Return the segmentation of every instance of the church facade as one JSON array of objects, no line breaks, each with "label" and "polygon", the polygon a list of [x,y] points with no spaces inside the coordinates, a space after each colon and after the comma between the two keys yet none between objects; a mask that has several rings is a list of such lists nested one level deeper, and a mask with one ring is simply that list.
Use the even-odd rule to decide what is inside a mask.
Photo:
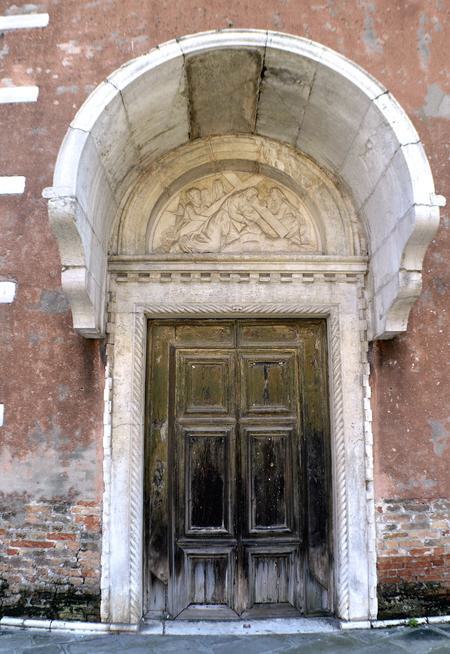
[{"label": "church facade", "polygon": [[449,115],[444,72],[445,12],[439,3],[340,2],[303,6],[264,1],[248,8],[237,3],[184,3],[180,9],[157,2],[55,2],[36,5],[3,4],[0,19],[1,199],[3,215],[0,292],[3,325],[0,514],[0,604],[2,615],[131,624],[154,619],[237,619],[328,616],[355,623],[384,618],[447,615],[449,586],[448,378],[445,373],[448,296],[445,145]]}]

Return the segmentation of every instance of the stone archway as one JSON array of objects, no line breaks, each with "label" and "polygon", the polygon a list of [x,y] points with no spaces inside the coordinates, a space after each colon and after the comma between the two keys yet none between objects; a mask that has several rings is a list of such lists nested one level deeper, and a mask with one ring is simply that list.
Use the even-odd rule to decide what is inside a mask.
[{"label": "stone archway", "polygon": [[[92,93],[73,121],[62,144],[55,169],[54,184],[44,195],[49,198],[50,218],[60,246],[63,267],[62,282],[71,302],[75,328],[89,338],[104,335],[105,289],[107,248],[114,221],[138,174],[166,152],[208,134],[255,133],[295,146],[337,176],[349,187],[359,216],[366,225],[369,243],[369,331],[371,338],[388,338],[406,329],[408,311],[421,289],[421,268],[425,249],[436,231],[441,198],[435,194],[431,172],[420,140],[410,120],[389,92],[359,67],[326,47],[301,38],[259,30],[228,30],[185,37],[166,44],[118,69]],[[230,78],[230,71],[237,71],[238,79]]]},{"label": "stone archway", "polygon": [[[229,30],[186,37],[166,44],[119,69],[95,90],[72,122],[59,153],[52,189],[47,189],[50,219],[61,250],[62,284],[70,300],[75,329],[88,338],[105,335],[108,285],[109,383],[112,388],[112,413],[105,416],[105,480],[102,619],[118,622],[139,622],[144,607],[142,582],[144,398],[146,323],[147,318],[267,316],[324,317],[328,325],[333,475],[334,554],[334,608],[338,618],[363,621],[376,615],[371,419],[366,340],[390,337],[405,330],[410,307],[420,292],[422,258],[436,228],[442,198],[435,195],[431,173],[420,140],[406,115],[386,89],[355,65],[325,47],[293,36],[253,30]],[[233,173],[231,186],[235,191],[252,174],[259,207],[268,201],[259,199],[275,187],[304,219],[309,231],[309,252],[300,237],[290,251],[289,230],[276,233],[282,241],[269,257],[265,250],[229,252],[229,241],[200,252],[198,238],[186,245],[162,236],[173,226],[173,209],[193,186],[203,192],[224,173]]]}]

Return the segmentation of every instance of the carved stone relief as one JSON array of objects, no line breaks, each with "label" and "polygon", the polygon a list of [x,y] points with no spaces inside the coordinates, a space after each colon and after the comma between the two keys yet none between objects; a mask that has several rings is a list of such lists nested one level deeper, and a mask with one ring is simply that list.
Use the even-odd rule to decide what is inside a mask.
[{"label": "carved stone relief", "polygon": [[229,170],[207,176],[185,186],[165,204],[155,222],[155,226],[150,238],[149,251],[163,253],[188,253],[283,252],[292,251],[317,253],[322,251],[317,231],[301,201],[292,191],[281,184],[263,175]]}]

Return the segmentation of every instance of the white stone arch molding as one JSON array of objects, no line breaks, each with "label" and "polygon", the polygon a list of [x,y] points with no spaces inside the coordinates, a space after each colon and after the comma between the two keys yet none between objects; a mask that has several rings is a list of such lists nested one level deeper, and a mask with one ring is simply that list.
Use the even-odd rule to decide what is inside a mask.
[{"label": "white stone arch molding", "polygon": [[72,121],[58,154],[52,187],[44,192],[49,201],[50,220],[59,244],[62,263],[62,283],[72,306],[74,328],[87,337],[102,337],[105,330],[105,295],[108,242],[117,216],[134,181],[160,156],[181,145],[212,134],[253,133],[293,145],[341,180],[349,189],[357,212],[367,231],[370,260],[368,278],[369,338],[390,338],[406,329],[408,313],[421,288],[421,272],[424,253],[437,228],[442,197],[436,195],[431,171],[421,142],[407,115],[388,91],[360,67],[330,49],[306,39],[270,31],[248,30],[225,30],[188,36],[169,42],[128,63],[113,73],[92,93]]}]

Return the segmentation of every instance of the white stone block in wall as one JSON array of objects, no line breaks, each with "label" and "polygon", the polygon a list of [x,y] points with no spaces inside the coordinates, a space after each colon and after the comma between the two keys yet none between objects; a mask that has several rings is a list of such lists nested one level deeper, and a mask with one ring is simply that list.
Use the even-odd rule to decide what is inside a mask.
[{"label": "white stone block in wall", "polygon": [[0,405],[0,427],[3,426],[4,420],[4,405],[2,402]]},{"label": "white stone block in wall", "polygon": [[0,281],[0,303],[6,303],[4,304],[12,303],[14,300],[16,292],[16,282],[10,281]]},{"label": "white stone block in wall", "polygon": [[370,105],[370,99],[350,81],[323,66],[319,66],[316,73],[300,130],[297,145],[300,150],[311,156],[320,164],[335,170],[340,168],[344,161],[351,144],[357,134],[361,123]]},{"label": "white stone block in wall", "polygon": [[[121,193],[127,188],[131,181],[127,175],[134,168],[136,177],[141,171],[137,165],[140,155],[134,144],[129,128],[129,124],[120,92],[108,83],[103,86],[108,86],[116,92],[111,96],[92,128],[90,128],[91,135],[103,164],[106,175],[110,179],[110,184],[117,198],[121,198]],[[127,134],[126,148],[123,144],[123,137]],[[123,182],[124,189],[120,188]],[[82,129],[81,125],[76,125]]]},{"label": "white stone block in wall", "polygon": [[34,14],[25,14],[6,16],[0,16],[0,32],[10,30],[46,27],[49,22],[49,13],[36,13]]},{"label": "white stone block in wall", "polygon": [[12,86],[8,87],[0,88],[0,104],[9,103],[23,103],[36,102],[39,94],[39,86]]},{"label": "white stone block in wall", "polygon": [[132,138],[140,152],[143,164],[148,163],[189,140],[189,111],[185,88],[185,72],[183,55],[177,43],[167,46],[171,58],[157,66],[152,63],[157,57],[152,53],[148,57],[148,69],[139,77],[127,84],[124,78],[124,69],[120,69],[109,78],[110,82],[120,89],[127,114],[130,122]]},{"label": "white stone block in wall", "polygon": [[0,176],[0,195],[13,194],[22,194],[25,189],[25,184],[26,178],[22,176]]},{"label": "white stone block in wall", "polygon": [[311,60],[305,59],[299,61],[299,57],[293,53],[279,51],[268,48],[265,55],[264,66],[265,70],[259,91],[256,132],[291,144],[296,145],[299,129],[303,119],[306,106],[309,98],[317,64]]},{"label": "white stone block in wall", "polygon": [[388,166],[395,152],[399,148],[399,144],[391,126],[377,107],[372,104],[366,114],[354,140],[348,152],[341,171],[342,176],[352,189],[357,209],[367,200]]}]

